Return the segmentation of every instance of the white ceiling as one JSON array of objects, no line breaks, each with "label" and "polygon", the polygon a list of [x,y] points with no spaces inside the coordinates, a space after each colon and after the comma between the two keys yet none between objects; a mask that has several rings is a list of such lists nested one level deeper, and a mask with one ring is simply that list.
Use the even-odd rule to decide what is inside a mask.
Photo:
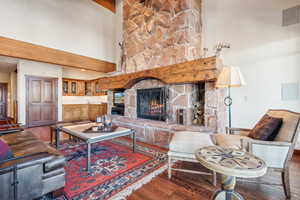
[{"label": "white ceiling", "polygon": [[63,67],[63,78],[69,78],[83,80],[91,80],[99,78],[104,76],[104,73],[100,72],[91,71],[87,70],[83,70],[75,68],[67,67]]}]

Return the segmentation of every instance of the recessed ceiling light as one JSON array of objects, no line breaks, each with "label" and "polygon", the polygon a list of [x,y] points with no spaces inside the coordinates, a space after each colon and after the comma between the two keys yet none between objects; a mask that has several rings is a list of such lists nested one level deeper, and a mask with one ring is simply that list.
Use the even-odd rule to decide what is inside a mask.
[{"label": "recessed ceiling light", "polygon": [[87,71],[85,69],[81,69],[81,71]]}]

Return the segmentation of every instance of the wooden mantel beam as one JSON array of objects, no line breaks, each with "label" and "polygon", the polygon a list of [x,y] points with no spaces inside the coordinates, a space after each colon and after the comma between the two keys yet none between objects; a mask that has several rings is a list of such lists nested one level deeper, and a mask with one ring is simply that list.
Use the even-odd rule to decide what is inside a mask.
[{"label": "wooden mantel beam", "polygon": [[210,57],[208,58],[200,59],[172,65],[161,67],[151,69],[137,72],[120,75],[117,76],[107,77],[97,79],[101,89],[106,90],[126,88],[130,88],[137,82],[144,79],[151,78],[157,79],[167,84],[191,83],[195,82],[206,81],[214,81],[217,79],[218,71],[218,67],[221,62],[217,62],[216,57]]},{"label": "wooden mantel beam", "polygon": [[114,63],[109,62],[100,60],[93,58],[79,55],[59,50],[42,46],[29,43],[0,36],[0,55],[36,61],[43,62],[65,66],[83,69],[89,70],[106,73],[115,71],[116,67]]},{"label": "wooden mantel beam", "polygon": [[115,13],[116,11],[116,9],[115,0],[92,0],[95,2],[106,8]]}]

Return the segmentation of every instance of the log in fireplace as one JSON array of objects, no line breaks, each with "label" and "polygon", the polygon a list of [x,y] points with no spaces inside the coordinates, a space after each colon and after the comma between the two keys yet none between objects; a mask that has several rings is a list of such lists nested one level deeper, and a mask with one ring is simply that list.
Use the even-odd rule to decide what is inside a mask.
[{"label": "log in fireplace", "polygon": [[167,88],[163,87],[163,88],[137,89],[137,117],[139,118],[150,119],[154,120],[165,121],[167,117],[166,107],[167,97]]}]

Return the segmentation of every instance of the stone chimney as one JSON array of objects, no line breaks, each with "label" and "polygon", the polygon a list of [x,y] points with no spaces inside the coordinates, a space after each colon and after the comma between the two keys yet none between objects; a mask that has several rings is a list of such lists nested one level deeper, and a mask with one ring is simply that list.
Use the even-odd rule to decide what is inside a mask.
[{"label": "stone chimney", "polygon": [[202,47],[201,42],[201,0],[147,0],[143,1],[137,0],[125,0],[123,6],[123,37],[124,41],[123,45],[123,56],[122,71],[128,73],[167,65],[180,63],[191,60],[197,59],[201,57],[201,51]]}]

